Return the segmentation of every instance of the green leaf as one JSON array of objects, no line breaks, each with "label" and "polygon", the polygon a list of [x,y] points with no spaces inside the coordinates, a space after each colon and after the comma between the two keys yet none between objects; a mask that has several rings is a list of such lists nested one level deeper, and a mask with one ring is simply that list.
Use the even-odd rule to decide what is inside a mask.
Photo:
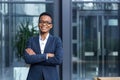
[{"label": "green leaf", "polygon": [[16,41],[15,42],[16,52],[17,50],[16,54],[18,58],[23,58],[23,53],[26,46],[26,42],[28,39],[28,38],[37,34],[39,33],[37,32],[39,31],[35,30],[35,26],[34,28],[32,23],[32,29],[31,30],[29,29],[30,23],[31,22],[27,21],[25,22],[21,22],[19,26],[17,27],[19,28],[17,33],[16,36]]}]

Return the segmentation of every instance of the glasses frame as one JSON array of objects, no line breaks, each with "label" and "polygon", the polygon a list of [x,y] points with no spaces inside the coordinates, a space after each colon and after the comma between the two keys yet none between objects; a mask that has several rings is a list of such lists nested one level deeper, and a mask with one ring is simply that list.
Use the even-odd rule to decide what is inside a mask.
[{"label": "glasses frame", "polygon": [[44,24],[49,25],[53,23],[48,21],[41,21],[43,20],[39,21],[39,23],[43,25]]}]

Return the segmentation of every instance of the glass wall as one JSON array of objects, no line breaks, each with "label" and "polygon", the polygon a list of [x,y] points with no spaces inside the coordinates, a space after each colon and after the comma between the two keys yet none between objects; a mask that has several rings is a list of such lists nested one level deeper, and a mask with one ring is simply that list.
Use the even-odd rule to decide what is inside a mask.
[{"label": "glass wall", "polygon": [[[13,80],[13,78],[15,79],[13,71],[13,67],[24,67],[25,65],[24,61],[18,61],[19,58],[18,57],[16,53],[17,53],[15,46],[15,43],[17,39],[16,37],[21,26],[21,24],[25,25],[28,21],[29,23],[29,29],[32,29],[30,28],[35,27],[35,30],[38,30],[38,26],[37,28],[38,22],[38,18],[39,14],[46,11],[50,13],[54,16],[54,1],[52,0],[11,0],[6,0],[4,1],[0,1],[0,77],[2,77],[2,80]],[[20,79],[18,80],[22,80],[24,79]],[[52,34],[54,33],[53,31]]]},{"label": "glass wall", "polygon": [[[2,53],[1,55],[2,51],[2,27],[0,27],[0,68],[2,68]],[[0,26],[2,26],[2,20],[1,22],[2,18],[2,15],[0,13]],[[2,74],[2,69],[0,69],[0,74]],[[0,75],[0,77],[1,77],[1,76]]]},{"label": "glass wall", "polygon": [[120,3],[116,2],[107,2],[87,1],[89,2],[85,1],[73,0],[75,1],[72,1],[72,43],[72,80],[93,80],[94,77],[103,76],[111,77],[115,77],[120,76],[119,67],[120,67],[119,63],[120,51],[120,45],[119,47],[120,41],[120,34],[119,17],[120,17],[119,13],[120,7],[119,8]]}]

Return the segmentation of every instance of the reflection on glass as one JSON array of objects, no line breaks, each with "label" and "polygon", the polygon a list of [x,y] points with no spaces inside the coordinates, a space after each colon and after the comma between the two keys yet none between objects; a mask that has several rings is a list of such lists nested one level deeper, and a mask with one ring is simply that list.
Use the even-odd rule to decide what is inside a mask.
[{"label": "reflection on glass", "polygon": [[118,64],[119,60],[119,52],[120,48],[119,44],[120,40],[120,35],[119,37],[120,32],[119,21],[117,17],[119,17],[118,12],[118,4],[116,3],[96,3],[88,2],[90,3],[84,2],[80,2],[78,3],[73,1],[72,6],[73,20],[72,23],[72,55],[73,53],[72,60],[72,80],[93,80],[94,77],[101,76],[107,76],[114,77],[119,76],[120,73],[117,71],[119,71],[119,67],[120,65]]},{"label": "reflection on glass", "polygon": [[4,14],[8,14],[8,4],[6,4],[0,3],[0,13]]},{"label": "reflection on glass", "polygon": [[29,15],[39,15],[41,13],[46,11],[47,9],[48,11],[48,7],[51,8],[53,8],[53,3],[49,3],[51,4],[13,4],[13,13],[16,14]]},{"label": "reflection on glass", "polygon": [[2,24],[2,15],[0,13],[0,78],[2,74],[2,53],[1,55],[2,51],[2,26],[1,28]]},{"label": "reflection on glass", "polygon": [[118,4],[116,3],[94,3],[90,2],[82,3],[74,3],[73,1],[73,7],[80,8],[78,9],[85,10],[118,10]]},{"label": "reflection on glass", "polygon": [[54,1],[52,0],[12,0],[15,1],[34,1],[32,2],[41,1]]},{"label": "reflection on glass", "polygon": [[111,19],[108,21],[108,25],[111,26],[117,26],[118,24],[118,20],[116,19]]},{"label": "reflection on glass", "polygon": [[[15,41],[17,40],[16,37],[17,32],[18,34],[17,30],[18,32],[19,26],[22,22],[23,24],[28,21],[30,22],[29,27],[30,29],[33,25],[34,28],[35,26],[38,31],[38,20],[39,14],[45,11],[50,12],[52,14],[53,14],[54,8],[53,2],[46,3],[48,2],[46,1],[53,1],[51,0],[44,0],[45,1],[42,3],[35,3],[35,1],[36,0],[32,0],[30,1],[34,1],[33,3],[31,2],[29,3],[30,0],[28,1],[23,3],[23,1],[26,1],[24,0],[12,0],[14,1],[12,2],[0,3],[0,50],[1,52],[0,57],[0,76],[1,80],[13,80],[13,76],[14,77],[18,75],[19,76],[19,80],[20,80],[20,77],[21,76],[27,77],[25,75],[17,74],[14,75],[15,72],[12,71],[14,71],[13,69],[17,67],[20,67],[22,71],[22,67],[28,67],[21,58],[21,61],[18,61],[18,57],[16,57]],[[15,1],[19,1],[22,3],[19,3],[13,2]],[[40,0],[42,1],[44,1],[42,0]],[[2,41],[2,45],[1,43]],[[4,46],[3,44],[4,42]],[[2,35],[3,34],[5,35]],[[21,77],[22,78],[24,77]],[[22,79],[21,80],[24,80]]]}]

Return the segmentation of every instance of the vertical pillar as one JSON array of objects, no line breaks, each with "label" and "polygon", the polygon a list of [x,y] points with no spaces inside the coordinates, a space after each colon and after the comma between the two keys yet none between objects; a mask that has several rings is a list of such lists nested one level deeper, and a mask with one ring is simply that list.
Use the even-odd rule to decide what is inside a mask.
[{"label": "vertical pillar", "polygon": [[71,13],[72,8],[71,10],[71,4],[72,0],[62,0],[62,29],[63,43],[64,52],[63,59],[63,80],[71,80],[71,73],[72,75],[71,70],[71,56],[72,58],[71,53],[71,23],[72,25],[71,17],[72,16]]},{"label": "vertical pillar", "polygon": [[[120,3],[118,3],[118,20],[119,32],[119,42],[120,40]],[[120,41],[119,43],[119,48],[118,61],[118,70],[119,68],[118,72],[118,76],[120,76],[120,71],[119,73],[120,68],[119,70],[120,64],[119,65],[120,55]]]},{"label": "vertical pillar", "polygon": [[[62,5],[62,0],[54,0],[54,26],[53,24],[54,28],[53,26],[54,34],[54,35],[58,35],[57,36],[59,35],[62,39],[62,29],[61,31],[62,27],[62,19],[61,21],[62,13],[61,9]],[[62,76],[63,78],[62,73],[63,68],[62,70],[62,65],[61,65],[58,67],[59,71],[60,80],[62,80]]]}]

